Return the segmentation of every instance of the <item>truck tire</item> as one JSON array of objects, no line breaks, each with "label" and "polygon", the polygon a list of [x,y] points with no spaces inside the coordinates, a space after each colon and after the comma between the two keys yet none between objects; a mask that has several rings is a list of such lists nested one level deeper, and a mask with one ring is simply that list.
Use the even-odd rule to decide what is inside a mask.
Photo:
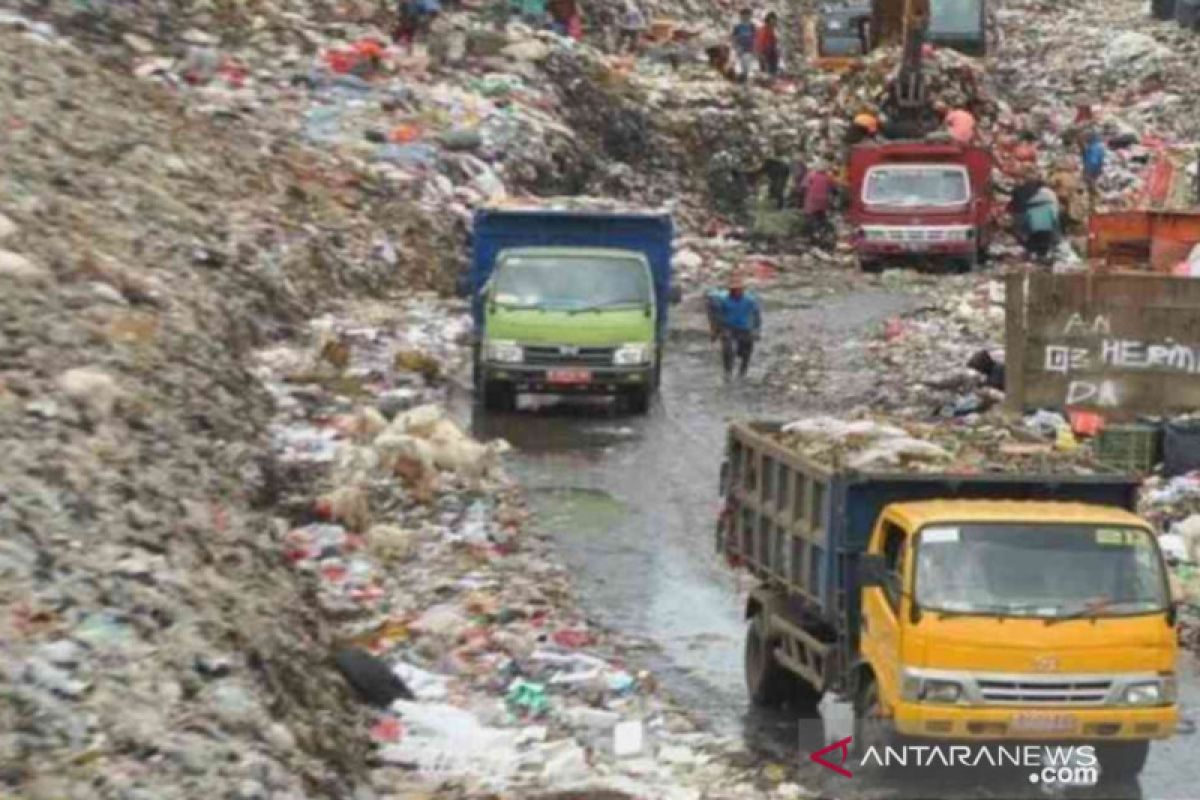
[{"label": "truck tire", "polygon": [[954,274],[969,274],[976,271],[978,264],[978,254],[974,252],[971,256],[955,259],[951,263],[951,269]]},{"label": "truck tire", "polygon": [[1107,742],[1096,745],[1096,756],[1101,770],[1102,778],[1105,782],[1127,783],[1136,779],[1143,769],[1149,755],[1150,741]]},{"label": "truck tire", "polygon": [[483,404],[487,411],[510,412],[516,408],[516,393],[515,388],[512,384],[501,381],[485,381],[483,388]]},{"label": "truck tire", "polygon": [[773,652],[776,642],[768,638],[766,615],[760,612],[752,617],[747,627],[744,656],[744,673],[749,698],[754,705],[762,707],[779,707],[788,700],[791,674],[776,661]]},{"label": "truck tire", "polygon": [[626,396],[626,402],[630,411],[634,414],[639,415],[644,415],[648,413],[650,406],[653,389],[649,386],[632,389]]},{"label": "truck tire", "polygon": [[860,257],[859,262],[860,269],[863,273],[870,274],[879,274],[883,272],[884,267],[884,263],[882,259],[868,259]]},{"label": "truck tire", "polygon": [[867,676],[856,693],[854,701],[854,710],[853,741],[855,752],[864,754],[870,747],[883,748],[896,743],[897,737],[892,724],[882,713],[882,707],[877,683],[873,676]]}]

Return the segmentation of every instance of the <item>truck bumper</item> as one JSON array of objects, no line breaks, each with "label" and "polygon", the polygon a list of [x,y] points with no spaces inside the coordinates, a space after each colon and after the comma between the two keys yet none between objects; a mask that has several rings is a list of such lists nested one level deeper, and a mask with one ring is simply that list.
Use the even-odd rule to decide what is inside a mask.
[{"label": "truck bumper", "polygon": [[956,258],[970,258],[977,253],[978,243],[974,240],[947,242],[910,242],[906,243],[869,241],[861,239],[855,242],[856,253],[862,258],[873,259],[896,258],[909,258],[916,259],[933,257]]},{"label": "truck bumper", "polygon": [[563,381],[559,379],[559,368],[551,366],[528,366],[517,364],[488,364],[483,365],[482,376],[484,381],[506,383],[512,385],[517,392],[564,394],[618,394],[653,386],[653,365],[643,365],[632,367],[579,367],[574,365],[561,367],[561,372],[572,373],[587,372],[587,381],[579,380]]},{"label": "truck bumper", "polygon": [[1177,706],[1138,707],[1044,708],[939,707],[934,704],[901,703],[894,708],[894,724],[899,733],[920,738],[1070,741],[1142,740],[1168,738],[1175,733],[1178,717]]}]

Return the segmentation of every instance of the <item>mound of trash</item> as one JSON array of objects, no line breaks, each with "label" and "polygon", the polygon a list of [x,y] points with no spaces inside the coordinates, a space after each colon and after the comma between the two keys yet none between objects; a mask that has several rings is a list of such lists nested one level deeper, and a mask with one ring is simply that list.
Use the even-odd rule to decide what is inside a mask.
[{"label": "mound of trash", "polygon": [[967,474],[990,473],[1021,474],[1094,474],[1112,472],[1093,460],[1085,448],[1061,449],[1035,431],[994,421],[969,425],[923,423],[904,419],[887,419],[864,416],[852,419],[818,416],[798,420],[784,425],[771,436],[780,444],[829,469]]}]

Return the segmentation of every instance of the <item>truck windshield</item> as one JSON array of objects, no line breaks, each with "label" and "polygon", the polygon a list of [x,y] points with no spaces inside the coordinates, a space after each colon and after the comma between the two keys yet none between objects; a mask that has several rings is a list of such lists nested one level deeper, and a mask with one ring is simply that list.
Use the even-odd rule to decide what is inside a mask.
[{"label": "truck windshield", "polygon": [[1133,615],[1164,611],[1167,605],[1166,583],[1160,558],[1151,534],[1143,529],[1086,525],[968,524],[952,526],[927,527],[920,533],[916,548],[915,600],[922,609],[956,613],[1047,618]]},{"label": "truck windshield", "polygon": [[954,206],[964,204],[970,195],[966,170],[960,167],[888,165],[874,167],[868,170],[863,191],[863,201],[868,204],[895,206]]},{"label": "truck windshield", "polygon": [[982,10],[983,0],[931,0],[930,11],[929,33],[933,36],[978,36],[982,34],[983,19]]},{"label": "truck windshield", "polygon": [[617,308],[625,306],[644,306],[650,302],[650,285],[646,267],[639,261],[629,258],[613,258],[598,256],[521,256],[506,258],[500,264],[496,273],[493,298],[497,304],[512,307],[570,310]]}]

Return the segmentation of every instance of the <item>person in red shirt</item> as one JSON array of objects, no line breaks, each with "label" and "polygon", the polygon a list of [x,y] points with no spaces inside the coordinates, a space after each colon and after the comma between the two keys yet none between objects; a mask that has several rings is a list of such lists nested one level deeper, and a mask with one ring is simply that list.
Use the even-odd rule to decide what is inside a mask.
[{"label": "person in red shirt", "polygon": [[777,25],[778,19],[775,12],[771,12],[766,15],[764,22],[756,32],[754,49],[763,72],[773,78],[778,74],[780,61],[777,32]]},{"label": "person in red shirt", "polygon": [[805,231],[810,241],[818,241],[823,236],[828,237],[832,224],[829,218],[835,186],[834,180],[823,163],[818,161],[802,180],[804,222]]}]

